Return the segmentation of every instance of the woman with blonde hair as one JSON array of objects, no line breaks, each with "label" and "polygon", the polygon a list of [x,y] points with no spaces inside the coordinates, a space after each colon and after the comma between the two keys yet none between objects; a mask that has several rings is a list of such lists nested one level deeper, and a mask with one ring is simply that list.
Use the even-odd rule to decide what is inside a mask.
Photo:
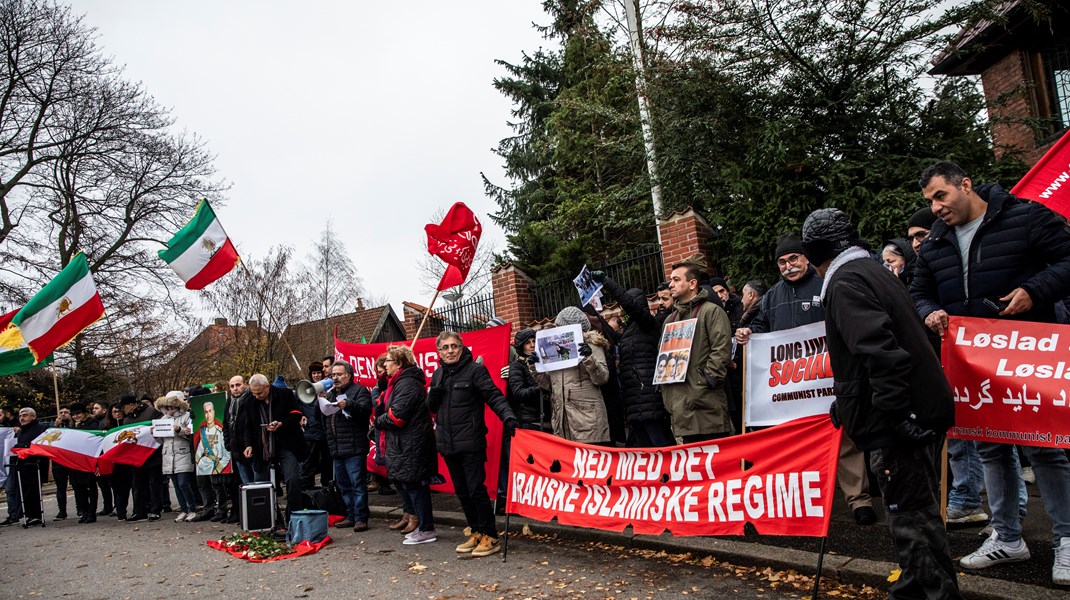
[{"label": "woman with blonde hair", "polygon": [[437,540],[434,524],[430,493],[430,481],[437,472],[437,456],[431,416],[426,403],[425,374],[417,364],[411,349],[406,346],[390,346],[384,361],[388,385],[383,393],[385,410],[376,420],[375,425],[378,430],[385,432],[386,449],[385,454],[387,468],[390,478],[394,480],[400,492],[408,497],[418,526],[408,534],[402,544],[411,545],[433,542]]}]

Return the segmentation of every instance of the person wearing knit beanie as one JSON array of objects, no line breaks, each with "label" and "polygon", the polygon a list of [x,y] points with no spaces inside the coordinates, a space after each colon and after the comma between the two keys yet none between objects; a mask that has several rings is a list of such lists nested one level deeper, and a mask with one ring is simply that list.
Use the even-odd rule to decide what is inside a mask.
[{"label": "person wearing knit beanie", "polygon": [[561,310],[554,321],[557,326],[562,326],[575,324],[579,324],[584,332],[590,331],[591,327],[587,314],[583,312],[580,308],[573,306],[568,306]]},{"label": "person wearing knit beanie", "polygon": [[926,207],[915,212],[908,221],[907,238],[911,243],[913,251],[917,254],[922,242],[928,237],[936,218],[931,209]]}]

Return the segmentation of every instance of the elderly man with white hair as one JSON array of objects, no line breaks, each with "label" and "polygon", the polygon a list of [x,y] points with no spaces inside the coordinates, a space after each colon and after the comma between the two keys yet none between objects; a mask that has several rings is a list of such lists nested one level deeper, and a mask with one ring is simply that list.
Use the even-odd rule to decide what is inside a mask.
[{"label": "elderly man with white hair", "polygon": [[[40,484],[48,468],[48,460],[40,457],[30,457],[24,460],[12,459],[17,468],[10,469],[8,478],[5,482],[5,489],[7,493],[8,516],[0,525],[10,525],[18,523],[25,507],[26,526],[42,525],[42,508]],[[19,426],[14,428],[16,439],[15,448],[28,448],[31,442],[47,430],[47,426],[38,422],[36,412],[33,408],[23,407],[18,414]]]}]

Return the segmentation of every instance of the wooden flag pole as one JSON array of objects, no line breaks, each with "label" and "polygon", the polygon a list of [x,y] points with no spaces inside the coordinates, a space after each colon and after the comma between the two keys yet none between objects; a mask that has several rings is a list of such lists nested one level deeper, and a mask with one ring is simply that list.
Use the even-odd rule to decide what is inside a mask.
[{"label": "wooden flag pole", "polygon": [[440,291],[436,289],[436,291],[429,305],[426,309],[420,324],[413,338],[410,348],[414,346],[426,323],[435,301],[437,301]]},{"label": "wooden flag pole", "polygon": [[[285,337],[282,329],[275,318],[268,304],[265,300],[261,290],[257,288],[258,295],[273,325],[279,332],[280,338],[286,346],[296,367],[299,377],[302,372],[302,367],[297,359],[293,350],[288,341]],[[239,262],[252,283],[253,275],[244,262],[244,260],[239,257]]]},{"label": "wooden flag pole", "polygon": [[56,412],[58,417],[60,410],[60,397],[58,385],[58,379],[55,368],[55,364],[54,360],[50,365],[54,386],[54,391],[56,407]]}]

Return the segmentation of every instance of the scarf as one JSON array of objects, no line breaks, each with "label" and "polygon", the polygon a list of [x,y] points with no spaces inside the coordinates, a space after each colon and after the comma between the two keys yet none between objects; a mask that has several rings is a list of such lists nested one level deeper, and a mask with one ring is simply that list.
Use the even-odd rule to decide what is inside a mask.
[{"label": "scarf", "polygon": [[824,301],[828,285],[837,269],[848,262],[855,260],[866,258],[870,258],[870,253],[863,248],[858,246],[854,246],[841,253],[833,259],[825,275],[822,283],[821,300]]}]

